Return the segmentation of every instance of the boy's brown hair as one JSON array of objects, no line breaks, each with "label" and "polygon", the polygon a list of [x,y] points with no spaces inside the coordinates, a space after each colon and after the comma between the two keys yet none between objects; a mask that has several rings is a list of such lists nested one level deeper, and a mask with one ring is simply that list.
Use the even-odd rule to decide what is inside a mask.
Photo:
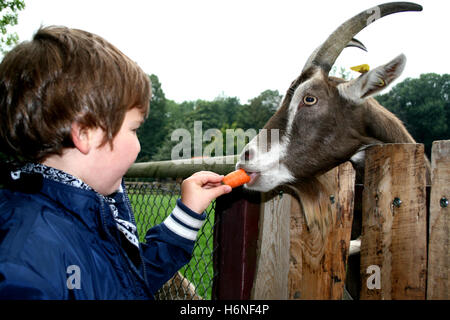
[{"label": "boy's brown hair", "polygon": [[106,133],[102,145],[110,142],[111,148],[113,139],[119,131],[127,111],[136,107],[140,109],[146,118],[148,114],[151,91],[150,80],[140,67],[107,41],[96,35],[80,30],[53,26],[39,29],[31,41],[21,43],[5,56],[0,66],[0,151],[12,156],[18,156],[24,160],[41,162],[53,154],[61,155],[64,148],[74,148],[71,136],[71,126],[75,121],[84,128],[100,128]]}]

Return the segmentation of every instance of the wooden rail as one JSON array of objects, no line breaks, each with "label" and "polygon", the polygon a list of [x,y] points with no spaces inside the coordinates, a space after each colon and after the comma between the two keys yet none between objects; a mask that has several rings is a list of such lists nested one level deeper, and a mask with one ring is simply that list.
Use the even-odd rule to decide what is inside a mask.
[{"label": "wooden rail", "polygon": [[216,157],[168,161],[146,162],[133,164],[126,174],[126,178],[140,178],[144,177],[149,178],[184,178],[188,177],[194,173],[202,170],[211,171],[221,174],[226,174],[234,170],[237,156],[225,156],[223,157]]}]

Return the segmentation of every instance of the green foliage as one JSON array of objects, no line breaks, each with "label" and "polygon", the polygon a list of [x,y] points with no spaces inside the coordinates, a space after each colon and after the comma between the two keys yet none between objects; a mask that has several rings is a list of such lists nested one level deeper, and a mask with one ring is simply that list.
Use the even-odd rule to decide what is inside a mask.
[{"label": "green foliage", "polygon": [[[216,156],[217,149],[213,148],[211,143],[222,143],[222,154],[219,155],[225,155],[227,151],[226,140],[226,130],[230,129],[234,130],[239,129],[253,129],[257,130],[261,129],[276,110],[281,101],[281,97],[277,91],[266,90],[257,97],[249,101],[249,104],[242,105],[237,97],[230,97],[220,96],[212,101],[199,100],[178,104],[170,100],[165,100],[165,119],[161,119],[161,116],[156,116],[159,121],[159,125],[164,125],[163,132],[164,138],[160,139],[161,135],[158,138],[161,142],[157,151],[155,153],[156,144],[150,144],[152,132],[154,127],[146,125],[146,128],[152,128],[152,130],[140,130],[139,136],[141,141],[142,150],[138,161],[154,161],[171,159],[171,152],[173,147],[181,141],[171,141],[171,136],[175,129],[185,129],[190,132],[192,149],[191,156],[195,156],[194,151],[194,123],[201,120],[202,132],[204,133],[209,129],[217,129],[217,131],[222,133],[222,140],[217,141],[214,137],[210,139],[207,138],[203,139],[203,151],[207,145],[212,151],[211,156]],[[240,152],[238,145],[237,138],[233,147],[236,153]],[[152,99],[149,120],[152,116],[154,103]]]},{"label": "green foliage", "polygon": [[18,42],[18,35],[15,33],[9,33],[7,27],[17,25],[18,21],[18,11],[25,9],[25,4],[24,0],[0,0],[0,53],[4,54],[8,51],[10,47]]},{"label": "green foliage", "polygon": [[431,155],[432,141],[439,140],[450,139],[450,74],[439,75],[434,73],[421,74],[423,75],[416,79],[408,78],[394,87],[388,93],[375,97],[381,104],[399,117],[405,124],[408,130],[417,141],[425,144],[426,154]]},{"label": "green foliage", "polygon": [[275,112],[280,104],[282,96],[280,95],[278,91],[266,90],[257,97],[250,100],[248,105],[243,105],[237,117],[237,127],[246,130],[251,128],[256,129],[262,129],[266,123]]},{"label": "green foliage", "polygon": [[141,149],[139,157],[139,161],[150,161],[157,152],[159,147],[163,144],[166,136],[167,127],[166,124],[168,118],[167,113],[167,101],[158,78],[156,75],[151,75],[150,78],[152,85],[152,97],[150,103],[150,112],[148,118],[138,130],[138,136],[140,137]]},{"label": "green foliage", "polygon": [[348,71],[348,69],[344,67],[340,66],[338,71],[338,68],[335,64],[330,71],[329,75],[335,77],[341,78],[348,81],[348,80],[352,80],[354,78],[352,75],[351,71]]},{"label": "green foliage", "polygon": [[212,101],[207,101],[199,100],[196,102],[195,109],[187,115],[186,120],[190,126],[196,121],[202,121],[203,126],[203,130],[215,128],[221,128],[223,124],[227,123],[231,123],[235,120],[236,114],[240,106],[239,99],[234,97],[218,97]]},{"label": "green foliage", "polygon": [[[185,119],[186,115],[193,111],[195,107],[195,102],[185,102],[178,104],[171,100],[166,100],[166,120],[164,130],[164,136],[162,144],[153,147],[158,149],[151,158],[152,161],[169,160],[171,157],[171,149],[175,146],[177,142],[171,142],[171,135],[173,131],[179,128],[183,128],[187,129],[187,124]],[[140,141],[142,147],[142,142],[148,137],[142,134],[139,134]],[[142,152],[146,150],[142,150],[140,155],[136,161],[149,161],[142,158]],[[151,106],[150,113],[153,111]]]}]

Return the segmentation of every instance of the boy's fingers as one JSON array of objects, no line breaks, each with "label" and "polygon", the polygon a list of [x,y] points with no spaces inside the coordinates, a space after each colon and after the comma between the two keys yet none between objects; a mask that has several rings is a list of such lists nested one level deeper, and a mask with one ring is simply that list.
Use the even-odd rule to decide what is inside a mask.
[{"label": "boy's fingers", "polygon": [[191,176],[193,177],[194,176],[206,175],[215,176],[220,176],[220,175],[214,172],[210,171],[200,171],[195,173]]},{"label": "boy's fingers", "polygon": [[216,183],[220,183],[223,179],[224,176],[222,175],[207,173],[203,173],[205,174],[198,174],[198,175],[194,177],[199,180],[196,181],[199,181],[201,185],[205,185],[209,183],[215,184]]},{"label": "boy's fingers", "polygon": [[231,192],[232,188],[230,186],[226,185],[222,185],[215,188],[209,189],[211,198],[215,199],[216,198],[224,194]]},{"label": "boy's fingers", "polygon": [[216,173],[203,171],[205,172],[198,172],[185,180],[183,182],[181,186],[181,201],[192,210],[196,212],[203,212],[207,207],[211,201],[224,194],[231,192],[232,188],[228,185],[224,185],[220,182],[223,180],[224,176]]},{"label": "boy's fingers", "polygon": [[209,183],[211,182],[204,184],[202,187],[202,188],[209,189],[217,187],[222,185],[222,183],[221,182],[215,183]]}]

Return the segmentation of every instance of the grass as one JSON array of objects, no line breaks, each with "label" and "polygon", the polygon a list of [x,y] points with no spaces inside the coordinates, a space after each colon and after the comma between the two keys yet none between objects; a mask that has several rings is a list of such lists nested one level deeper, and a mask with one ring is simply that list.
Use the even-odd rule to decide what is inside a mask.
[{"label": "grass", "polygon": [[[212,284],[212,280],[214,273],[212,264],[213,246],[214,202],[207,210],[207,220],[199,232],[191,261],[179,271],[183,275],[193,283],[197,290],[197,294],[201,296],[205,299],[211,299]],[[144,237],[147,231],[153,226],[161,223],[172,211],[176,204],[176,201],[179,195],[171,192],[164,192],[160,189],[147,189],[148,192],[136,191],[130,186],[128,191],[130,199],[132,205],[141,242],[145,241]]]}]

